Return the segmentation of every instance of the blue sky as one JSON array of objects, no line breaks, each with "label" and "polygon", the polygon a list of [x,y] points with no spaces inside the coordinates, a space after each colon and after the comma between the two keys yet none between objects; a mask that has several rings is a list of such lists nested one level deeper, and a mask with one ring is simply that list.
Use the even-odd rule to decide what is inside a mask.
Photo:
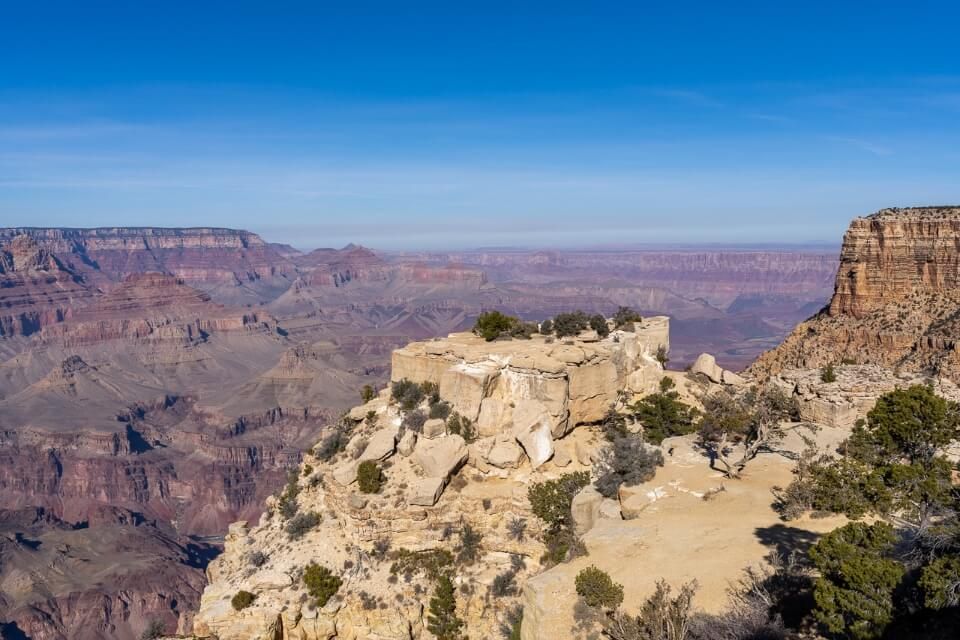
[{"label": "blue sky", "polygon": [[887,205],[960,203],[960,54],[956,47],[957,3],[811,2],[706,3],[292,2],[0,2],[0,225],[201,225],[243,227],[302,248],[359,242],[379,248],[456,248],[486,245],[567,246],[670,242],[837,242],[849,219]]}]

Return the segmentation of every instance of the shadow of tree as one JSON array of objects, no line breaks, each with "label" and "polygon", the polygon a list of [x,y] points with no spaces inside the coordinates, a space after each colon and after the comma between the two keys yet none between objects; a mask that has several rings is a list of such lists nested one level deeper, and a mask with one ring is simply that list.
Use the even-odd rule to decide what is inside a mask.
[{"label": "shadow of tree", "polygon": [[821,535],[806,530],[781,524],[776,524],[768,527],[759,527],[755,529],[755,535],[760,542],[781,556],[786,558],[795,553],[805,560],[809,548],[815,544]]}]

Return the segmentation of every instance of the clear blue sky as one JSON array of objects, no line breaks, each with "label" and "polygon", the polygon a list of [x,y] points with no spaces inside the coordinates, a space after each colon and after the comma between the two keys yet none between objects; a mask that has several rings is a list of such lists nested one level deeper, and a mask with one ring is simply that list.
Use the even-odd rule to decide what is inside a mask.
[{"label": "clear blue sky", "polygon": [[890,2],[381,2],[0,2],[0,225],[215,225],[247,228],[300,247],[341,245],[353,241],[384,248],[465,247],[483,245],[561,246],[646,242],[837,242],[849,219],[887,205],[960,203],[960,51],[957,47],[958,2]]}]

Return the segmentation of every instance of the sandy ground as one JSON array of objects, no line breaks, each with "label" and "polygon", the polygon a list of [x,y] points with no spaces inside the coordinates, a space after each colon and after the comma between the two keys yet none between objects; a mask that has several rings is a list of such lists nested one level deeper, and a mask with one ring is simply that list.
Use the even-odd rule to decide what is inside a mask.
[{"label": "sandy ground", "polygon": [[[573,625],[574,578],[585,566],[596,565],[625,587],[625,608],[635,611],[662,578],[675,587],[694,579],[699,583],[694,606],[713,613],[726,607],[729,582],[736,580],[745,567],[761,564],[772,551],[786,554],[794,550],[803,552],[823,534],[846,522],[841,516],[783,522],[773,508],[772,487],[790,484],[794,462],[779,454],[763,453],[752,462],[741,480],[729,480],[711,469],[700,451],[692,446],[693,436],[665,440],[665,448],[673,447],[673,454],[651,482],[632,489],[624,503],[638,514],[631,520],[602,519],[583,537],[589,555],[558,566],[533,579],[541,608],[550,613],[544,616],[538,637],[571,637]],[[816,437],[821,447],[828,448],[849,435],[838,430],[821,430]],[[784,443],[789,449],[800,450],[804,444],[794,434]]]}]

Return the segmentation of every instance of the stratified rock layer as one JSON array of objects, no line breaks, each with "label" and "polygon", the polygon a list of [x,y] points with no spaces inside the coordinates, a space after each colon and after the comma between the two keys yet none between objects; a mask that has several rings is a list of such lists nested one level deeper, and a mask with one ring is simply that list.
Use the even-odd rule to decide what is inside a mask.
[{"label": "stratified rock layer", "polygon": [[751,367],[751,373],[764,378],[787,368],[812,368],[842,361],[861,364],[876,364],[909,372],[921,372],[946,376],[956,381],[960,375],[960,360],[956,339],[960,332],[960,206],[904,209],[885,209],[871,216],[854,219],[845,235],[833,298],[828,307],[816,316],[798,326],[779,347],[762,355]]}]

